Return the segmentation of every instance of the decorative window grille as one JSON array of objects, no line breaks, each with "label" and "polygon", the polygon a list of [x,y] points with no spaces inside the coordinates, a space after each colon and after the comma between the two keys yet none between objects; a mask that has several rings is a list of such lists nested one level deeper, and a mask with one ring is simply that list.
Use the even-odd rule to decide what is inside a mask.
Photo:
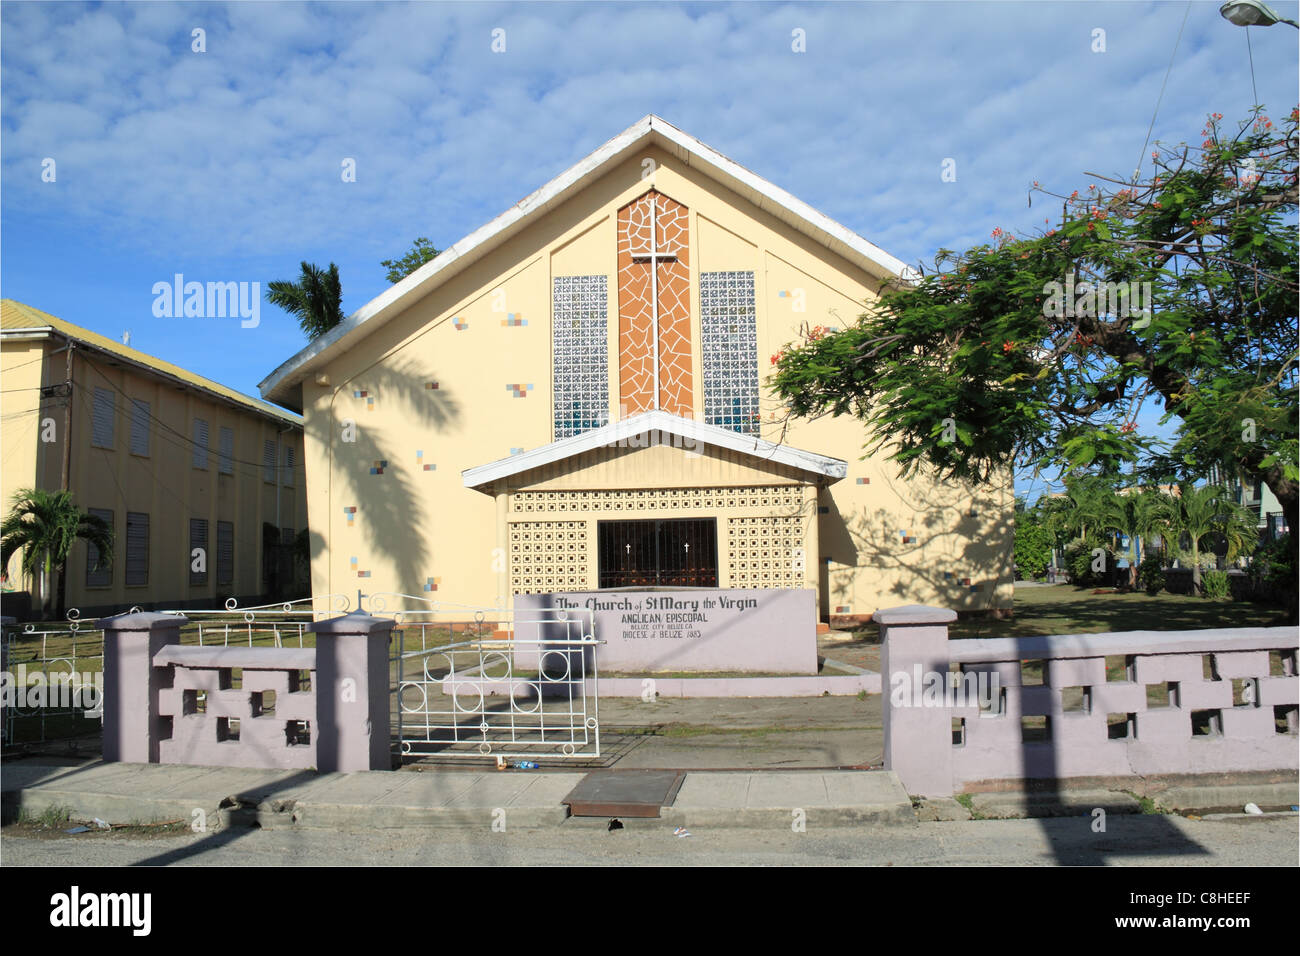
[{"label": "decorative window grille", "polygon": [[149,402],[132,399],[130,449],[131,454],[148,457],[150,453],[150,428],[151,406]]},{"label": "decorative window grille", "polygon": [[707,272],[700,274],[701,302],[702,351],[705,420],[709,423],[749,435],[759,436],[759,392],[754,273],[749,271]]},{"label": "decorative window grille", "polygon": [[234,433],[232,428],[220,427],[219,434],[218,469],[220,474],[233,474]]},{"label": "decorative window grille", "polygon": [[113,390],[96,387],[94,391],[92,423],[92,445],[96,447],[112,449],[114,444],[115,396]]},{"label": "decorative window grille", "polygon": [[[111,587],[113,572],[111,562],[107,562],[101,566],[97,567],[99,560],[99,549],[92,543],[88,543],[86,572],[85,583],[86,587]],[[114,523],[114,511],[105,509],[89,508],[88,513],[102,519],[112,528]]]},{"label": "decorative window grille", "polygon": [[196,418],[193,422],[193,467],[203,469],[208,468],[208,456],[209,426],[207,421]]},{"label": "decorative window grille", "polygon": [[149,514],[128,512],[126,524],[126,562],[125,585],[130,586],[144,586],[148,584],[149,564]]},{"label": "decorative window grille", "polygon": [[553,283],[553,392],[554,436],[556,440],[575,435],[603,426],[608,423],[609,379],[607,348],[607,277],[603,275],[555,277]]}]

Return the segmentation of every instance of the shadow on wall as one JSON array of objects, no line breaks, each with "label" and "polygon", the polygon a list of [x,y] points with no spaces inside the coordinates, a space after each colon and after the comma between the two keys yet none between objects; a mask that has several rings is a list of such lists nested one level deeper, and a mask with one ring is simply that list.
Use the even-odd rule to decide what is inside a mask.
[{"label": "shadow on wall", "polygon": [[[332,477],[340,479],[340,489],[330,488],[328,518],[316,525],[333,530],[345,524],[344,507],[358,507],[356,520],[367,543],[368,552],[358,555],[357,571],[371,570],[379,553],[394,565],[396,590],[416,593],[431,564],[428,492],[416,484],[423,472],[417,462],[416,451],[424,451],[425,460],[432,462],[438,434],[453,428],[461,413],[455,400],[444,388],[430,389],[425,385],[437,376],[408,362],[373,366],[338,388],[331,408],[330,460]],[[398,408],[408,437],[378,436],[379,429],[370,426],[364,401],[353,402],[352,391],[364,390],[387,411]],[[358,587],[358,578],[349,567],[342,582],[333,578],[335,568],[329,568],[331,591],[349,593]],[[324,553],[327,541],[312,541],[313,560]],[[344,441],[344,422],[350,418],[356,426]]]},{"label": "shadow on wall", "polygon": [[[969,497],[964,504],[931,502],[913,511],[913,518],[904,518],[883,508],[841,514],[829,493],[823,493],[821,505],[830,509],[822,526],[822,552],[835,562],[875,577],[895,578],[888,589],[902,604],[921,603],[917,582],[928,584],[933,594],[954,595],[964,591],[960,605],[992,608],[995,595],[990,584],[1010,577],[1015,527],[1008,516],[989,529],[983,512],[972,513]],[[829,575],[832,605],[853,604],[852,579],[848,574]],[[960,582],[968,575],[973,584],[985,584],[985,592],[972,592]],[[1000,543],[1003,558],[990,567],[989,551],[996,555]]]}]

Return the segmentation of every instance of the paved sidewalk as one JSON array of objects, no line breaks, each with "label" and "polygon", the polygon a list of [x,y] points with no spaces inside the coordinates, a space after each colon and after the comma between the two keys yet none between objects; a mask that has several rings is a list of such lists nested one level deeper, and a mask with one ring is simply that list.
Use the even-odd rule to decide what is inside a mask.
[{"label": "paved sidewalk", "polygon": [[[74,819],[126,823],[194,820],[196,810],[202,810],[208,827],[256,823],[264,828],[297,827],[338,829],[455,826],[487,822],[504,812],[511,828],[547,826],[564,822],[569,812],[561,802],[585,775],[580,772],[520,771],[484,772],[440,770],[348,774],[92,762],[73,766],[51,762],[25,761],[5,764],[0,784],[8,820],[20,810],[33,816],[53,807],[67,808]],[[664,811],[664,822],[679,825],[743,826],[778,820],[789,822],[796,810],[824,826],[866,822],[915,822],[911,802],[895,775],[884,771],[770,771],[762,772],[689,772],[673,806]]]}]

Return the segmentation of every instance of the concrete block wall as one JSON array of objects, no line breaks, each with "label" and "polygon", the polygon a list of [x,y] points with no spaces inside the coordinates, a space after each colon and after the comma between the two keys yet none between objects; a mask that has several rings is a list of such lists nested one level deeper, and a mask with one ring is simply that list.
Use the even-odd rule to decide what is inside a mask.
[{"label": "concrete block wall", "polygon": [[[1297,663],[1298,630],[1294,627],[1242,628],[1176,632],[1140,632],[948,641],[951,610],[911,606],[877,613],[881,626],[886,768],[896,770],[912,795],[946,796],[978,781],[1300,769],[1297,731],[1300,691]],[[996,691],[987,705],[951,692],[931,703],[894,690],[911,684],[914,674],[937,673],[950,688],[952,671],[971,688],[967,675],[977,675]],[[1040,680],[1031,662],[1042,662]]]}]

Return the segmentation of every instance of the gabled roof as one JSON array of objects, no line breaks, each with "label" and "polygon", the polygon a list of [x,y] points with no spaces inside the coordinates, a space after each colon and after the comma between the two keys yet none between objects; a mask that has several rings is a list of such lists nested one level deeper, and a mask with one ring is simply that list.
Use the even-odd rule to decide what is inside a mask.
[{"label": "gabled roof", "polygon": [[3,299],[0,303],[0,337],[7,339],[38,338],[55,335],[78,342],[82,346],[105,354],[113,361],[133,366],[145,372],[187,386],[208,396],[293,426],[301,427],[304,421],[300,415],[257,398],[249,396],[183,368],[71,323],[15,300]]},{"label": "gabled roof", "polygon": [[845,461],[738,433],[731,430],[656,410],[643,413],[534,449],[463,471],[462,478],[466,488],[479,488],[490,483],[606,446],[632,445],[631,439],[653,431],[675,436],[687,448],[707,445],[740,452],[806,472],[815,482],[828,484],[845,477],[848,468]]},{"label": "gabled roof", "polygon": [[356,311],[328,333],[316,339],[277,368],[258,385],[263,398],[297,408],[301,403],[296,388],[310,373],[512,237],[537,218],[555,208],[625,159],[628,153],[654,143],[693,168],[699,169],[743,198],[880,280],[911,274],[907,266],[872,243],[658,117],[648,115],[487,224],[467,236]]}]

